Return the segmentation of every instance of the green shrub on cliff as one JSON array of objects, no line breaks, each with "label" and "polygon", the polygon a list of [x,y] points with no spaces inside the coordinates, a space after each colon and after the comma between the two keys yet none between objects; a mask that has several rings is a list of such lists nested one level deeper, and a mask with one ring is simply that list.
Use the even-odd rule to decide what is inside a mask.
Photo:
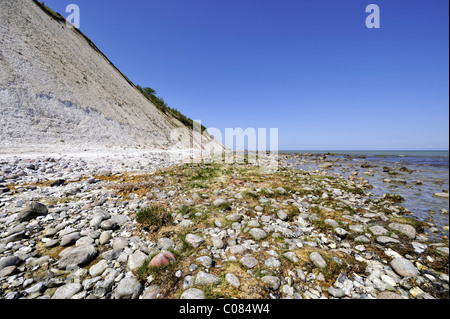
[{"label": "green shrub on cliff", "polygon": [[[194,121],[184,115],[176,109],[171,107],[166,103],[162,97],[156,96],[156,90],[148,87],[143,88],[139,85],[136,85],[137,89],[150,101],[161,111],[166,114],[170,114],[176,118],[188,128],[193,129],[194,127]],[[202,134],[206,129],[202,124],[200,129]]]}]

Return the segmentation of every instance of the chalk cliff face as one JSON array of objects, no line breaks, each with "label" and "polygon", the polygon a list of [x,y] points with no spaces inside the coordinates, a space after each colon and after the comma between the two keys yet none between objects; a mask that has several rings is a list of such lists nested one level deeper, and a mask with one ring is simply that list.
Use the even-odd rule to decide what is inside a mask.
[{"label": "chalk cliff face", "polygon": [[[163,113],[144,97],[140,93],[132,83],[79,31],[54,18],[33,0],[0,0],[0,153],[16,152],[69,151],[95,150],[152,149],[169,150],[191,148],[193,139],[193,132],[172,116]],[[208,137],[203,143],[220,144]],[[195,148],[202,147],[196,142]]]}]

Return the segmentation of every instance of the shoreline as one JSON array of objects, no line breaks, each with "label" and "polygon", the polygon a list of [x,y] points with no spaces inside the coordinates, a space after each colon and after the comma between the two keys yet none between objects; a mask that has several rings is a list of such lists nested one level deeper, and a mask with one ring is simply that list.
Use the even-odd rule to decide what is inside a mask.
[{"label": "shoreline", "polygon": [[[200,297],[204,298],[273,299],[295,298],[308,299],[341,298],[364,299],[403,298],[412,299],[429,298],[448,299],[448,240],[432,241],[428,231],[435,225],[411,218],[410,212],[392,198],[370,195],[370,183],[362,183],[329,173],[327,169],[308,171],[284,167],[288,159],[281,154],[279,171],[273,174],[260,174],[258,167],[250,164],[199,163],[165,162],[165,156],[149,155],[142,160],[150,163],[91,161],[69,157],[29,159],[1,165],[3,169],[9,165],[10,174],[17,175],[0,196],[0,298],[76,298],[151,298],[171,299]],[[19,219],[36,201],[46,206],[48,212],[32,216],[30,220]],[[164,264],[163,252],[173,254],[175,262],[155,269],[146,265],[156,257]],[[147,207],[159,212],[150,224],[140,217]],[[81,262],[70,259],[84,254],[87,259]],[[131,293],[123,291],[125,286],[134,288]],[[16,173],[15,168],[22,169],[23,175]],[[73,265],[64,264],[69,259]]]},{"label": "shoreline", "polygon": [[[405,206],[413,213],[414,217],[422,221],[435,222],[441,231],[433,230],[441,236],[448,236],[448,230],[442,233],[442,227],[448,226],[448,197],[436,198],[436,194],[443,195],[448,194],[449,185],[448,168],[448,161],[445,157],[429,162],[426,157],[417,159],[417,157],[409,158],[390,156],[385,157],[375,156],[371,158],[352,156],[348,157],[329,153],[321,154],[296,153],[285,155],[290,158],[283,161],[285,167],[298,168],[313,172],[319,172],[351,180],[358,181],[367,185],[369,194],[373,196],[382,196],[386,193],[393,193],[401,195],[404,200],[400,203]],[[283,158],[283,154],[279,155]]]}]

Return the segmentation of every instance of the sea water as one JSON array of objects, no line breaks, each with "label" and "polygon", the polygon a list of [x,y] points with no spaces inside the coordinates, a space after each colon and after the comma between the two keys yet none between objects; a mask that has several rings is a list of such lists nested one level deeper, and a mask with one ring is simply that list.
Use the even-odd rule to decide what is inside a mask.
[{"label": "sea water", "polygon": [[[343,174],[341,169],[346,166],[352,169],[359,169],[359,174],[374,187],[370,192],[375,196],[382,196],[386,193],[399,194],[406,200],[399,204],[411,211],[413,217],[419,220],[433,223],[438,230],[431,236],[436,238],[449,235],[448,231],[444,231],[443,227],[449,225],[449,214],[440,212],[442,209],[449,210],[449,200],[435,197],[434,193],[439,193],[449,189],[449,151],[286,151],[280,153],[295,153],[327,154],[327,161],[338,161],[329,172]],[[384,178],[391,179],[404,179],[408,183],[383,183]],[[384,166],[391,168],[399,174],[392,176],[383,171]],[[306,169],[318,169],[317,165],[308,164],[297,168]],[[368,163],[377,167],[359,168],[363,163]],[[363,172],[374,170],[374,176],[363,175]],[[411,171],[409,172],[398,171],[403,167]],[[415,181],[421,181],[423,185],[416,185]]]}]

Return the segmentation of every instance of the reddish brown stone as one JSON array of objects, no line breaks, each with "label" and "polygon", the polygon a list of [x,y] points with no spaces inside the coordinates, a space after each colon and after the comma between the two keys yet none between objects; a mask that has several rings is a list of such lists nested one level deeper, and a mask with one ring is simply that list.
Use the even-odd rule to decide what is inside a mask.
[{"label": "reddish brown stone", "polygon": [[169,264],[176,261],[175,256],[170,252],[164,252],[162,253],[157,255],[152,259],[148,265],[148,267],[161,267]]},{"label": "reddish brown stone", "polygon": [[167,260],[168,258],[171,262],[175,262],[176,260],[175,255],[172,253],[167,251],[162,253]]}]

